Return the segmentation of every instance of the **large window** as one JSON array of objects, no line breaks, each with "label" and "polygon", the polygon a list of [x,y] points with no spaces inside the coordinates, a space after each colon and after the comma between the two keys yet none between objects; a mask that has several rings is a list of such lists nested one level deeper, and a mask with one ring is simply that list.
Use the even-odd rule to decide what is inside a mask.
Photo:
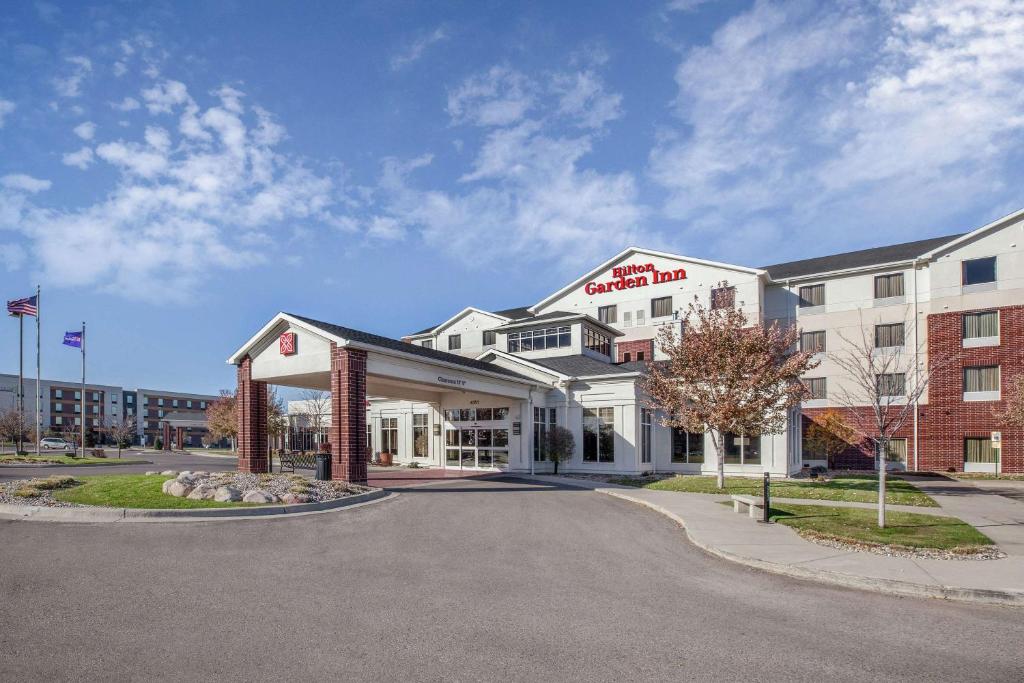
[{"label": "large window", "polygon": [[547,435],[550,428],[552,428],[557,424],[556,420],[557,414],[555,408],[548,408],[534,407],[534,434],[533,453],[535,462],[548,459],[545,452]]},{"label": "large window", "polygon": [[429,446],[428,423],[428,414],[413,414],[412,430],[413,452],[414,457],[418,457],[423,458],[428,457]]},{"label": "large window", "polygon": [[598,308],[598,320],[603,323],[608,324],[613,324],[617,322],[617,305],[610,305],[608,306],[603,306]]},{"label": "large window", "polygon": [[724,438],[725,454],[724,463],[729,464],[761,464],[761,436],[749,436],[727,433]]},{"label": "large window", "polygon": [[875,326],[875,348],[882,348],[899,347],[904,345],[904,323],[895,323],[891,324],[881,324]]},{"label": "large window", "polygon": [[803,286],[799,288],[799,303],[800,307],[808,307],[821,306],[825,304],[825,284],[816,284],[818,285]]},{"label": "large window", "polygon": [[977,367],[966,367],[963,371],[963,388],[965,400],[997,400],[1000,389],[1000,371],[999,366],[979,366]]},{"label": "large window", "polygon": [[443,411],[444,419],[450,422],[472,422],[496,420],[508,420],[509,408],[505,407],[499,407],[497,408],[478,408],[446,409]]},{"label": "large window", "polygon": [[901,463],[906,466],[907,460],[907,438],[891,438],[886,443],[886,460],[890,463]]},{"label": "large window", "polygon": [[611,356],[611,342],[609,337],[588,326],[584,326],[584,347],[590,350],[607,356]]},{"label": "large window", "polygon": [[962,285],[971,285],[996,282],[996,256],[962,261]]},{"label": "large window", "polygon": [[969,437],[964,439],[964,463],[996,463],[998,459],[998,449],[993,448],[990,438]]},{"label": "large window", "polygon": [[902,273],[883,275],[874,277],[874,299],[882,299],[896,297],[901,297],[905,295],[904,284],[904,277]]},{"label": "large window", "polygon": [[424,340],[420,343],[423,348],[432,349],[433,347],[433,340]]},{"label": "large window", "polygon": [[724,309],[733,308],[735,304],[735,287],[720,287],[711,289],[710,304],[712,309]]},{"label": "large window", "polygon": [[461,350],[461,334],[448,335],[448,350]]},{"label": "large window", "polygon": [[826,378],[805,378],[803,382],[808,392],[807,400],[821,400],[827,398],[827,389]]},{"label": "large window", "polygon": [[673,428],[671,432],[672,443],[671,462],[679,464],[698,464],[704,462],[704,434],[688,432],[680,428]]},{"label": "large window", "polygon": [[610,407],[603,407],[599,408],[585,408],[583,412],[583,460],[587,462],[614,462],[614,409]]},{"label": "large window", "polygon": [[800,343],[801,351],[812,353],[824,353],[826,350],[826,331],[811,331],[809,332],[802,332],[800,336]]},{"label": "large window", "polygon": [[885,374],[880,374],[876,375],[877,388],[880,396],[893,397],[905,396],[905,373],[889,373]]},{"label": "large window", "polygon": [[381,452],[397,454],[398,450],[398,420],[396,416],[391,418],[381,418]]},{"label": "large window", "polygon": [[672,296],[667,296],[665,297],[655,298],[651,299],[651,317],[654,318],[671,316],[673,311],[672,300]]},{"label": "large window", "polygon": [[567,347],[571,346],[571,339],[570,328],[567,326],[508,333],[507,346],[509,352],[530,351]]},{"label": "large window", "polygon": [[651,455],[652,446],[651,442],[652,434],[652,410],[647,408],[642,408],[640,416],[640,459],[641,463],[651,463]]},{"label": "large window", "polygon": [[984,312],[966,313],[963,316],[963,339],[995,338],[999,337],[999,311],[982,311]]}]

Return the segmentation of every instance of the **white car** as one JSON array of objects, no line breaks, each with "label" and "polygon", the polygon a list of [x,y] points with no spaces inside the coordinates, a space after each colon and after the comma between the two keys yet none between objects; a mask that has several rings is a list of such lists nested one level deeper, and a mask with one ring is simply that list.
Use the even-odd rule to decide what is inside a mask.
[{"label": "white car", "polygon": [[73,445],[62,438],[49,437],[41,439],[40,444],[41,450],[58,450],[69,451],[73,450]]}]

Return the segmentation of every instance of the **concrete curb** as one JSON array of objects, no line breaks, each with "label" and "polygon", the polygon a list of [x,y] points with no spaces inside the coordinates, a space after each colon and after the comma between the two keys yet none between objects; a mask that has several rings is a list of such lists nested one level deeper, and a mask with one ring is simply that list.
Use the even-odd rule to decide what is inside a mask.
[{"label": "concrete curb", "polygon": [[772,573],[800,579],[906,597],[933,598],[992,605],[1024,607],[1024,591],[976,589],[930,584],[921,584],[896,580],[867,577],[772,562],[746,557],[723,551],[694,537],[686,528],[685,521],[680,516],[657,504],[631,496],[618,490],[595,488],[595,492],[642,505],[671,519],[682,527],[691,543],[708,553],[726,560]]},{"label": "concrete curb", "polygon": [[84,507],[56,508],[40,506],[25,506],[10,504],[0,504],[0,519],[73,523],[184,521],[219,521],[251,519],[270,519],[329,511],[358,506],[394,497],[398,493],[377,489],[330,501],[292,505],[271,505],[259,507],[179,509],[151,509]]},{"label": "concrete curb", "polygon": [[76,468],[126,466],[149,464],[153,464],[152,461],[140,460],[119,460],[115,458],[111,462],[99,463],[36,463],[29,462],[19,463],[0,463],[0,469],[7,468],[31,468],[35,469],[72,467]]}]

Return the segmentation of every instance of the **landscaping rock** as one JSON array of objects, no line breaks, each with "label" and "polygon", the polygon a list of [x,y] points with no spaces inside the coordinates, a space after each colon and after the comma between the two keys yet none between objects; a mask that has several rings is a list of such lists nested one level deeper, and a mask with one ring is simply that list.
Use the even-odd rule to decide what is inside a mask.
[{"label": "landscaping rock", "polygon": [[193,487],[177,480],[172,480],[170,485],[167,490],[167,494],[177,497],[185,497],[191,492]]},{"label": "landscaping rock", "polygon": [[220,502],[236,502],[241,500],[241,493],[237,488],[229,486],[221,486],[215,491],[214,500]]},{"label": "landscaping rock", "polygon": [[175,476],[179,473],[178,472],[174,470],[165,470],[159,473],[162,475],[171,476]]},{"label": "landscaping rock", "polygon": [[254,490],[246,493],[242,499],[243,502],[250,503],[264,504],[278,502],[278,497],[264,490]]},{"label": "landscaping rock", "polygon": [[292,505],[297,504],[301,504],[310,502],[310,497],[303,494],[287,493],[280,499],[283,503]]},{"label": "landscaping rock", "polygon": [[213,500],[218,489],[216,486],[209,484],[201,484],[193,489],[188,495],[187,498],[194,500]]},{"label": "landscaping rock", "polygon": [[169,493],[169,488],[171,484],[177,481],[173,479],[170,479],[163,482],[162,491],[165,495]]}]

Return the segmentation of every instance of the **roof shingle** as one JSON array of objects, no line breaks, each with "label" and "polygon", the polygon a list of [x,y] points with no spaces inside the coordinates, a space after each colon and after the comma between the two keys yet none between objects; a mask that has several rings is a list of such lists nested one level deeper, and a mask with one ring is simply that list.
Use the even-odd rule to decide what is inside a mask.
[{"label": "roof shingle", "polygon": [[962,236],[959,234],[953,235],[830,255],[777,264],[763,267],[769,274],[773,280],[778,280],[875,265],[910,260]]}]

